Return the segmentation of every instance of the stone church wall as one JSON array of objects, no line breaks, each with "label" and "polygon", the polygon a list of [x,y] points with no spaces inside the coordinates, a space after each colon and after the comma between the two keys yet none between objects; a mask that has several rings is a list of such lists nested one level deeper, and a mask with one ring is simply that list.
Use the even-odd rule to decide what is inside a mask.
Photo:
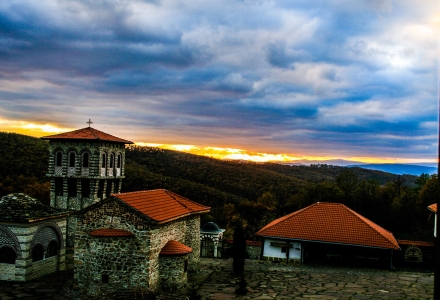
[{"label": "stone church wall", "polygon": [[[154,225],[139,216],[116,200],[107,200],[102,205],[85,212],[83,216],[78,215],[78,219],[75,237],[75,285],[93,295],[99,292],[93,287],[99,287],[100,291],[110,292],[124,290],[143,289],[151,291],[158,290],[160,283],[160,259],[159,254],[161,250],[169,240],[175,240],[185,244],[194,236],[194,241],[188,246],[197,248],[190,264],[198,262],[199,251],[199,227],[200,221],[199,216],[193,216],[172,221],[163,225]],[[89,235],[89,232],[101,228],[113,228],[127,230],[136,236],[129,238],[120,238],[94,237]],[[108,277],[108,283],[103,283],[103,275]],[[182,282],[187,280],[182,277]]]},{"label": "stone church wall", "polygon": [[[149,239],[148,233],[143,230],[150,227],[144,220],[112,199],[99,207],[87,212],[82,216],[78,216],[75,238],[75,252],[74,257],[75,275],[75,285],[93,295],[98,293],[97,287],[101,291],[110,292],[129,289],[135,287],[148,289],[148,271],[149,267],[148,252]],[[89,232],[101,228],[115,228],[125,230],[135,234],[135,237],[128,238],[112,237],[90,237]],[[106,276],[108,276],[108,284],[103,282]]]},{"label": "stone church wall", "polygon": [[0,280],[11,281],[18,281],[16,278],[16,266],[17,265],[13,264],[0,263]]},{"label": "stone church wall", "polygon": [[[40,277],[58,270],[65,270],[65,241],[64,237],[66,232],[66,217],[55,219],[28,224],[8,224],[7,227],[15,236],[19,244],[19,252],[15,264],[0,264],[0,280],[26,281]],[[61,231],[59,239],[62,244],[59,247],[58,255],[34,262],[32,260],[32,245],[35,235],[39,228],[45,227],[46,226],[54,226]]]},{"label": "stone church wall", "polygon": [[176,289],[181,289],[187,285],[187,270],[185,267],[188,261],[187,255],[180,256],[160,256],[160,266],[159,270],[160,276],[160,284],[161,288]]},{"label": "stone church wall", "polygon": [[194,250],[188,255],[188,269],[190,272],[194,272],[198,270],[200,258],[200,215],[195,215],[197,216],[188,217],[186,224],[185,240],[183,243],[188,246]]}]

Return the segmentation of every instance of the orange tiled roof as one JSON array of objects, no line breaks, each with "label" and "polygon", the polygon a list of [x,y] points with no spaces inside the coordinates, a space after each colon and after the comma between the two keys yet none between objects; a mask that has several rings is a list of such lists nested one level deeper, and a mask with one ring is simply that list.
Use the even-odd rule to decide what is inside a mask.
[{"label": "orange tiled roof", "polygon": [[334,203],[319,202],[305,208],[273,221],[256,233],[257,235],[265,237],[273,237],[286,238],[298,240],[354,245],[382,248],[395,249],[400,248],[392,233],[388,231],[342,204]]},{"label": "orange tiled roof", "polygon": [[105,141],[122,143],[127,144],[133,144],[133,142],[116,137],[98,130],[91,127],[84,128],[69,132],[53,135],[43,137],[40,139],[49,140],[61,140],[65,139],[72,140],[92,140]]},{"label": "orange tiled roof", "polygon": [[205,206],[192,201],[184,197],[170,191],[163,189],[158,189],[156,190],[151,190],[114,194],[112,196],[116,197],[128,205],[157,222],[162,223],[193,214],[206,212],[210,212],[210,207]]},{"label": "orange tiled roof", "polygon": [[189,247],[179,242],[174,240],[171,240],[167,242],[167,243],[161,250],[159,254],[162,255],[166,256],[179,255],[185,255],[191,253],[193,250]]},{"label": "orange tiled roof", "polygon": [[119,229],[106,228],[103,228],[99,229],[89,232],[89,235],[96,237],[130,237],[134,236],[134,234],[128,231],[123,230]]},{"label": "orange tiled roof", "polygon": [[405,240],[397,240],[398,244],[401,245],[415,246],[422,247],[435,247],[435,243],[423,241],[419,241]]},{"label": "orange tiled roof", "polygon": [[437,213],[437,203],[435,203],[429,206],[428,205],[428,209],[435,213]]}]

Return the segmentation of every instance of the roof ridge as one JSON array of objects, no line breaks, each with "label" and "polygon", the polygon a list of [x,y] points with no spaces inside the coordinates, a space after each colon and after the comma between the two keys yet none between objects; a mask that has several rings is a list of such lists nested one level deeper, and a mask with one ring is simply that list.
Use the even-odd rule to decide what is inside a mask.
[{"label": "roof ridge", "polygon": [[135,191],[120,193],[115,194],[111,194],[111,196],[113,196],[117,197],[117,195],[121,195],[136,194],[144,192],[159,191],[163,190],[164,191],[168,191],[165,189],[154,189],[150,190],[145,190]]},{"label": "roof ridge", "polygon": [[265,230],[273,226],[286,220],[303,212],[312,207],[320,203],[321,202],[317,202],[313,204],[303,208],[297,211],[291,213],[279,218],[274,220],[265,226],[256,233],[257,234],[264,230]]},{"label": "roof ridge", "polygon": [[95,134],[94,130],[97,130],[91,127],[88,127],[89,131],[95,136],[95,139],[96,137],[99,141],[100,139],[97,134]]},{"label": "roof ridge", "polygon": [[166,194],[167,193],[170,196],[180,204],[190,211],[191,211],[193,210],[184,204],[173,195],[171,194],[175,194],[173,192],[166,190],[164,190]]},{"label": "roof ridge", "polygon": [[337,203],[340,205],[341,205],[352,214],[372,229],[381,237],[386,239],[391,245],[395,246],[394,243],[385,236],[378,231],[376,227],[372,226],[371,223],[373,223],[388,233],[392,235],[394,235],[392,233],[381,226],[373,222],[367,218],[355,212],[345,205],[341,203]]}]

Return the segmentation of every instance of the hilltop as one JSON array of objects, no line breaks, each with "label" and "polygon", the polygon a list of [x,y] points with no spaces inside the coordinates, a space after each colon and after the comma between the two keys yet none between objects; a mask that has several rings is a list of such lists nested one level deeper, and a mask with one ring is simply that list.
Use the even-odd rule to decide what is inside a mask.
[{"label": "hilltop", "polygon": [[[272,163],[258,163],[242,161],[227,161],[175,151],[148,147],[129,146],[126,151],[125,179],[122,185],[122,192],[163,188],[171,190],[194,201],[212,207],[211,213],[203,217],[202,222],[213,221],[227,229],[226,234],[230,234],[230,229],[237,220],[244,221],[247,235],[251,237],[259,228],[276,218],[319,201],[338,202],[343,203],[384,227],[394,232],[396,236],[408,238],[416,236],[427,239],[431,236],[432,227],[427,218],[426,204],[435,196],[423,190],[430,178],[426,176],[421,182],[419,177],[408,175],[399,175],[356,167],[350,168],[328,165],[295,166]],[[46,176],[48,161],[48,143],[37,138],[11,133],[0,133],[0,196],[15,192],[24,192],[44,202],[49,202],[49,184]]]}]

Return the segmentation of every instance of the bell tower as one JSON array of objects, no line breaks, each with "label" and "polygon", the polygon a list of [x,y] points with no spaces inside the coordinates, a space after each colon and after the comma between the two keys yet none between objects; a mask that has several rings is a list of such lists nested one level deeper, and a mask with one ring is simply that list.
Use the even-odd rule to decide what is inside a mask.
[{"label": "bell tower", "polygon": [[67,209],[76,211],[84,208],[109,196],[114,193],[119,193],[121,189],[122,181],[124,177],[125,147],[126,144],[133,144],[133,142],[119,138],[90,127],[92,122],[88,120],[89,127],[69,132],[48,136],[42,137],[43,140],[48,140],[50,153],[49,160],[48,176],[51,184],[50,195],[50,205],[53,207]]}]

